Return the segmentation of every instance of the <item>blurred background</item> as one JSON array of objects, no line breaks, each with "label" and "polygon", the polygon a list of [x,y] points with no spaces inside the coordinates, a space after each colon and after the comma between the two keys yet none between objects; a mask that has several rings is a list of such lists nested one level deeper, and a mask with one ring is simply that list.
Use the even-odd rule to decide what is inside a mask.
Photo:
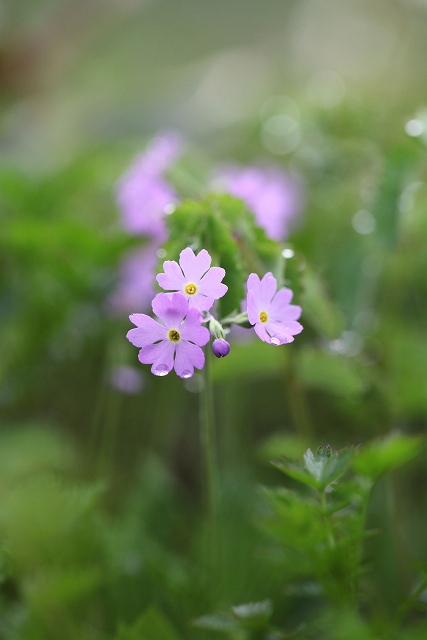
[{"label": "blurred background", "polygon": [[[408,434],[425,434],[427,409],[427,343],[425,325],[427,282],[427,2],[423,0],[231,0],[215,2],[188,0],[0,0],[0,529],[2,552],[0,560],[0,639],[149,638],[163,640],[205,637],[188,625],[192,619],[211,611],[251,600],[270,598],[278,605],[278,625],[295,609],[295,601],[283,600],[284,575],[259,552],[265,541],[255,521],[261,500],[256,485],[282,482],[268,461],[281,453],[298,458],[307,447],[359,445],[398,428]],[[136,307],[139,291],[119,295],[126,256],[146,243],[145,236],[129,233],[117,202],[117,184],[135,158],[162,131],[178,131],[186,147],[168,176],[180,197],[196,197],[209,188],[210,175],[229,162],[245,167],[273,165],[298,185],[298,213],[287,235],[286,275],[303,310],[304,331],[290,347],[274,350],[258,341],[235,338],[230,356],[213,364],[222,477],[226,568],[221,584],[212,585],[203,568],[204,528],[198,424],[198,378],[185,382],[171,375],[159,380],[137,361],[137,351],[126,340],[129,313],[148,310]],[[374,495],[371,519],[388,532],[386,541],[372,546],[370,560],[376,570],[373,590],[384,613],[391,609],[411,583],[413,566],[425,565],[427,472],[421,460],[393,479],[393,499],[384,483]],[[310,605],[300,598],[296,609],[302,612]]]}]

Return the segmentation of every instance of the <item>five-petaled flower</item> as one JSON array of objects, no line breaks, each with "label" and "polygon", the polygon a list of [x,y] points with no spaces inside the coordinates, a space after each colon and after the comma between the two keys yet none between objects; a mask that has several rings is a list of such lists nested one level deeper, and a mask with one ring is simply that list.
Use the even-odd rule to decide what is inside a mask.
[{"label": "five-petaled flower", "polygon": [[145,314],[130,314],[130,320],[137,326],[127,332],[127,339],[135,346],[141,348],[138,357],[143,364],[152,364],[151,370],[155,375],[162,376],[167,374],[174,368],[178,376],[182,378],[190,378],[194,372],[194,368],[201,369],[204,365],[204,354],[201,348],[209,341],[209,330],[201,325],[202,317],[199,311],[194,308],[190,308],[187,299],[180,293],[168,294],[160,293],[153,299],[152,306],[153,312],[164,324],[158,322]]},{"label": "five-petaled flower", "polygon": [[225,275],[225,270],[220,267],[210,267],[212,259],[208,252],[204,248],[196,256],[191,248],[187,247],[180,254],[179,264],[175,261],[165,261],[163,265],[164,273],[157,275],[157,282],[163,290],[179,292],[187,298],[190,308],[195,308],[202,312],[207,311],[211,308],[215,300],[225,295],[229,287],[221,282]]},{"label": "five-petaled flower", "polygon": [[254,326],[255,331],[262,341],[275,345],[288,343],[294,340],[293,336],[300,333],[304,327],[296,321],[300,316],[302,311],[300,306],[290,304],[293,294],[290,289],[284,288],[277,291],[277,281],[269,271],[261,280],[255,273],[250,274],[247,283],[247,310],[249,322]]}]

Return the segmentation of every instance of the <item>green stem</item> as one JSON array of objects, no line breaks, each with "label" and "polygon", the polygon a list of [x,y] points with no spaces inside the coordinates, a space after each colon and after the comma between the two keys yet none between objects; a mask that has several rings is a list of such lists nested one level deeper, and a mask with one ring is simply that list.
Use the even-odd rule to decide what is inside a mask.
[{"label": "green stem", "polygon": [[363,557],[364,533],[366,526],[368,508],[373,485],[368,479],[361,479],[359,494],[362,498],[362,503],[360,507],[358,533],[359,538],[353,556],[353,561],[350,573],[351,575],[351,588],[354,599],[356,602],[359,591],[359,581],[361,573],[361,566]]},{"label": "green stem", "polygon": [[205,481],[205,492],[208,516],[210,556],[214,567],[217,566],[219,550],[218,510],[219,500],[219,478],[216,448],[215,420],[213,402],[213,388],[211,376],[211,355],[209,345],[205,351],[204,384],[201,391],[200,404],[200,424],[201,446],[204,461]]},{"label": "green stem", "polygon": [[295,427],[296,432],[299,438],[308,445],[314,442],[314,432],[313,427],[309,413],[307,400],[304,386],[302,382],[298,377],[296,370],[296,360],[295,353],[290,349],[288,355],[289,360],[285,366],[285,386],[288,397],[290,409]]},{"label": "green stem", "polygon": [[326,491],[322,490],[320,493],[320,500],[326,529],[327,533],[327,539],[330,549],[334,549],[336,544],[331,514],[329,511]]}]

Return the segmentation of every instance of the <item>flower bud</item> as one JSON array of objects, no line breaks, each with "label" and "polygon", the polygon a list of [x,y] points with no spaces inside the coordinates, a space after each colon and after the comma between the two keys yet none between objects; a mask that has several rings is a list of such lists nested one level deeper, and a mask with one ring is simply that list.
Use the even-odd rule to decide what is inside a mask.
[{"label": "flower bud", "polygon": [[218,358],[224,357],[228,355],[230,351],[230,345],[225,339],[221,338],[218,338],[214,340],[212,344],[212,348],[214,355]]},{"label": "flower bud", "polygon": [[212,315],[209,322],[209,330],[212,338],[215,339],[219,339],[224,338],[224,331],[222,326]]}]

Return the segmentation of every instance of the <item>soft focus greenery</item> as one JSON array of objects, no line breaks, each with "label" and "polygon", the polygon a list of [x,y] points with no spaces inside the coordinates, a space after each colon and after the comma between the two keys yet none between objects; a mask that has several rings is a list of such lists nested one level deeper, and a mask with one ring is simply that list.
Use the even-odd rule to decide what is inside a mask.
[{"label": "soft focus greenery", "polygon": [[[427,64],[427,4],[422,0],[320,0],[208,3],[185,0],[4,0],[0,2],[0,121],[0,640],[179,640],[188,639],[277,640],[290,637],[318,640],[423,640],[427,635],[427,537],[425,441],[427,422]],[[110,314],[108,303],[123,255],[142,241],[123,232],[114,198],[115,183],[133,158],[159,130],[173,127],[182,131],[190,146],[169,177],[187,201],[180,210],[191,223],[191,202],[203,197],[204,212],[212,206],[205,179],[219,162],[237,161],[247,165],[265,161],[300,174],[304,187],[304,214],[285,245],[295,254],[279,264],[303,311],[304,332],[291,344],[276,349],[257,340],[233,342],[229,357],[213,362],[221,485],[221,561],[212,567],[204,494],[198,415],[200,379],[154,378],[124,336],[131,326],[126,314]],[[135,367],[142,377],[142,390],[128,395],[112,385],[114,370],[123,365]],[[270,269],[277,263],[268,243],[259,235],[251,240]],[[219,216],[211,220],[223,244],[222,260],[233,262]],[[172,233],[168,251],[179,253],[181,235]],[[235,291],[244,283],[236,267]],[[276,115],[283,129],[269,126]]]}]

